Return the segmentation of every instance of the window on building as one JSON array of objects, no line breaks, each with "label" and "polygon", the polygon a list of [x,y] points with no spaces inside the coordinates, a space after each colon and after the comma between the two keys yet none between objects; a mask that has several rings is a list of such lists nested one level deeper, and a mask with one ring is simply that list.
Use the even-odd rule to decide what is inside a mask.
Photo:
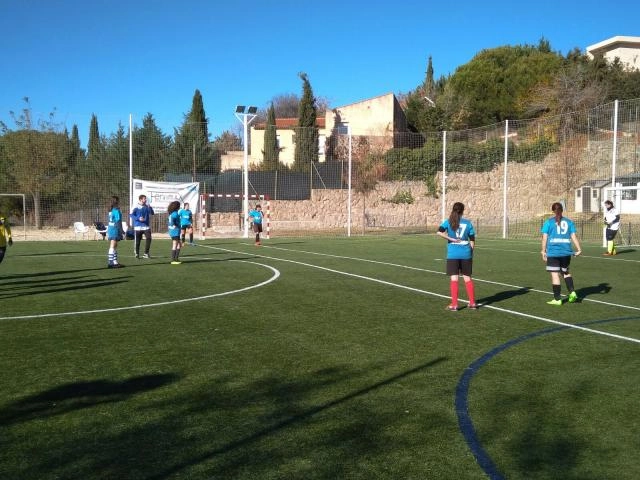
[{"label": "window on building", "polygon": [[[621,195],[621,199],[624,200],[637,200],[638,192],[638,188],[634,189],[622,190]],[[628,182],[624,183],[623,181],[622,186],[625,187],[634,187],[638,186],[638,184],[634,182]]]},{"label": "window on building", "polygon": [[340,122],[336,123],[334,128],[334,132],[338,134],[342,134],[347,135],[349,132],[349,123],[347,122]]}]

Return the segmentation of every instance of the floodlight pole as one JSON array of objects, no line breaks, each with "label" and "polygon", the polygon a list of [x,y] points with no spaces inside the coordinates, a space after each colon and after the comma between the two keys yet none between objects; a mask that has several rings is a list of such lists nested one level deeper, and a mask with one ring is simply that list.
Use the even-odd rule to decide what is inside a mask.
[{"label": "floodlight pole", "polygon": [[243,125],[243,143],[244,147],[243,168],[243,211],[244,225],[243,238],[249,238],[249,224],[247,220],[249,211],[248,176],[248,126],[257,116],[254,112],[256,111],[256,107],[249,107],[247,112],[252,112],[254,113],[245,113],[245,106],[238,106],[236,109],[235,115]]}]

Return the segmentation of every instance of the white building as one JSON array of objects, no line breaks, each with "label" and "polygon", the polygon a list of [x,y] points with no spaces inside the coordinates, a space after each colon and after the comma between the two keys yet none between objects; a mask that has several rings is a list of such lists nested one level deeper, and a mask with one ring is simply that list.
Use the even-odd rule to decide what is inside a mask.
[{"label": "white building", "polygon": [[623,63],[628,70],[640,70],[640,37],[636,36],[615,36],[608,39],[587,47],[586,49],[587,55],[591,60],[598,55],[602,55],[607,61],[612,62],[617,58]]}]

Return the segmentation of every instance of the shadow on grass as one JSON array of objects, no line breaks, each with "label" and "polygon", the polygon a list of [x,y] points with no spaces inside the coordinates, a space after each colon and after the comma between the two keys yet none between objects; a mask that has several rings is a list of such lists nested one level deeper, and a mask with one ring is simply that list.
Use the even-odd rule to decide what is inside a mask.
[{"label": "shadow on grass", "polygon": [[637,249],[630,248],[626,247],[628,248],[617,248],[616,251],[616,256],[618,255],[622,255],[635,252],[636,250]]},{"label": "shadow on grass", "polygon": [[607,294],[611,291],[612,287],[607,283],[604,282],[597,285],[576,289],[576,293],[577,293],[580,300],[581,300],[589,296],[600,294]]},{"label": "shadow on grass", "polygon": [[[180,390],[174,389],[170,395],[158,393],[131,398],[136,393],[142,393],[175,380],[173,375],[148,378],[144,381],[131,380],[123,383],[95,382],[66,385],[20,401],[8,407],[8,418],[16,422],[0,442],[4,450],[10,447],[10,455],[0,462],[0,469],[12,478],[82,478],[86,480],[102,478],[136,478],[150,480],[177,478],[201,479],[252,478],[346,478],[363,468],[373,477],[402,467],[386,465],[382,460],[392,453],[403,456],[416,447],[417,438],[427,439],[452,423],[452,419],[438,409],[425,406],[418,423],[408,422],[402,405],[402,390],[415,382],[424,382],[429,370],[447,360],[441,357],[371,383],[372,372],[339,367],[310,371],[300,376],[273,373],[250,380],[223,374],[186,379]],[[58,413],[54,403],[67,405],[60,414],[121,400],[130,401],[75,413],[72,417],[55,417],[55,435],[38,436],[39,444],[34,446],[26,433],[44,428],[42,418]],[[24,458],[10,463],[7,458]]]},{"label": "shadow on grass", "polygon": [[[496,418],[504,418],[515,419],[521,422],[506,435],[499,421],[492,426],[488,426],[483,434],[484,442],[488,444],[506,442],[505,448],[509,450],[514,478],[554,478],[566,480],[598,480],[600,474],[586,475],[583,469],[584,460],[583,455],[588,449],[587,441],[574,433],[575,429],[569,415],[554,414],[559,410],[557,404],[544,398],[544,395],[535,395],[541,388],[539,382],[530,382],[521,389],[530,394],[525,395],[521,393],[501,392],[500,396],[494,399],[492,415]],[[590,386],[583,383],[574,387],[573,393],[576,399],[586,395]],[[509,474],[505,476],[494,474],[489,478],[510,478]],[[553,414],[553,423],[550,425],[550,418]],[[524,410],[527,414],[521,415]]]},{"label": "shadow on grass", "polygon": [[121,381],[109,381],[105,380],[83,381],[65,384],[19,400],[5,408],[0,414],[0,422],[4,425],[32,420],[41,420],[54,415],[61,415],[81,409],[89,408],[99,404],[123,401],[136,394],[152,390],[177,381],[180,377],[174,374],[157,374],[134,377]]},{"label": "shadow on grass", "polygon": [[500,292],[490,296],[478,299],[476,299],[477,303],[484,305],[490,305],[494,303],[498,303],[505,300],[522,295],[529,293],[531,289],[530,287],[522,287],[522,288]]},{"label": "shadow on grass", "polygon": [[[121,277],[110,279],[99,279],[95,278],[89,279],[81,277],[77,277],[74,279],[67,278],[55,279],[50,279],[38,281],[23,281],[0,284],[0,299],[14,298],[26,296],[75,291],[104,287],[128,282],[131,277],[121,276]],[[21,286],[16,286],[16,284],[21,284]]]}]

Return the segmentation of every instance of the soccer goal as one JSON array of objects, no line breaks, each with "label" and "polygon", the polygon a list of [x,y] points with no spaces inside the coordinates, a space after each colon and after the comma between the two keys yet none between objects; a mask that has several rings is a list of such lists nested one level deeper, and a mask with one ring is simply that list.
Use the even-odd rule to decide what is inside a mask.
[{"label": "soccer goal", "polygon": [[[608,187],[604,189],[604,196],[603,201],[610,200],[618,211],[620,215],[620,227],[616,239],[621,245],[630,246],[640,246],[640,185],[624,186]],[[606,247],[606,235],[605,237],[606,226],[603,229],[603,247]]]},{"label": "soccer goal", "polygon": [[[27,239],[26,226],[26,211],[25,194],[0,194],[0,197],[20,197],[22,200],[22,205],[23,227],[23,231],[25,241]],[[16,233],[12,231],[13,235],[14,234]]]},{"label": "soccer goal", "polygon": [[[239,230],[243,230],[245,220],[242,210],[242,199],[244,199],[244,195],[238,194],[200,194],[200,239],[204,240],[208,228],[214,226],[209,224],[209,213],[207,207],[209,199],[215,199],[237,200],[239,208],[238,212],[239,216]],[[263,204],[264,220],[264,239],[270,239],[270,220],[271,214],[269,196],[261,194],[259,195],[249,195],[249,201],[258,201]]]}]

